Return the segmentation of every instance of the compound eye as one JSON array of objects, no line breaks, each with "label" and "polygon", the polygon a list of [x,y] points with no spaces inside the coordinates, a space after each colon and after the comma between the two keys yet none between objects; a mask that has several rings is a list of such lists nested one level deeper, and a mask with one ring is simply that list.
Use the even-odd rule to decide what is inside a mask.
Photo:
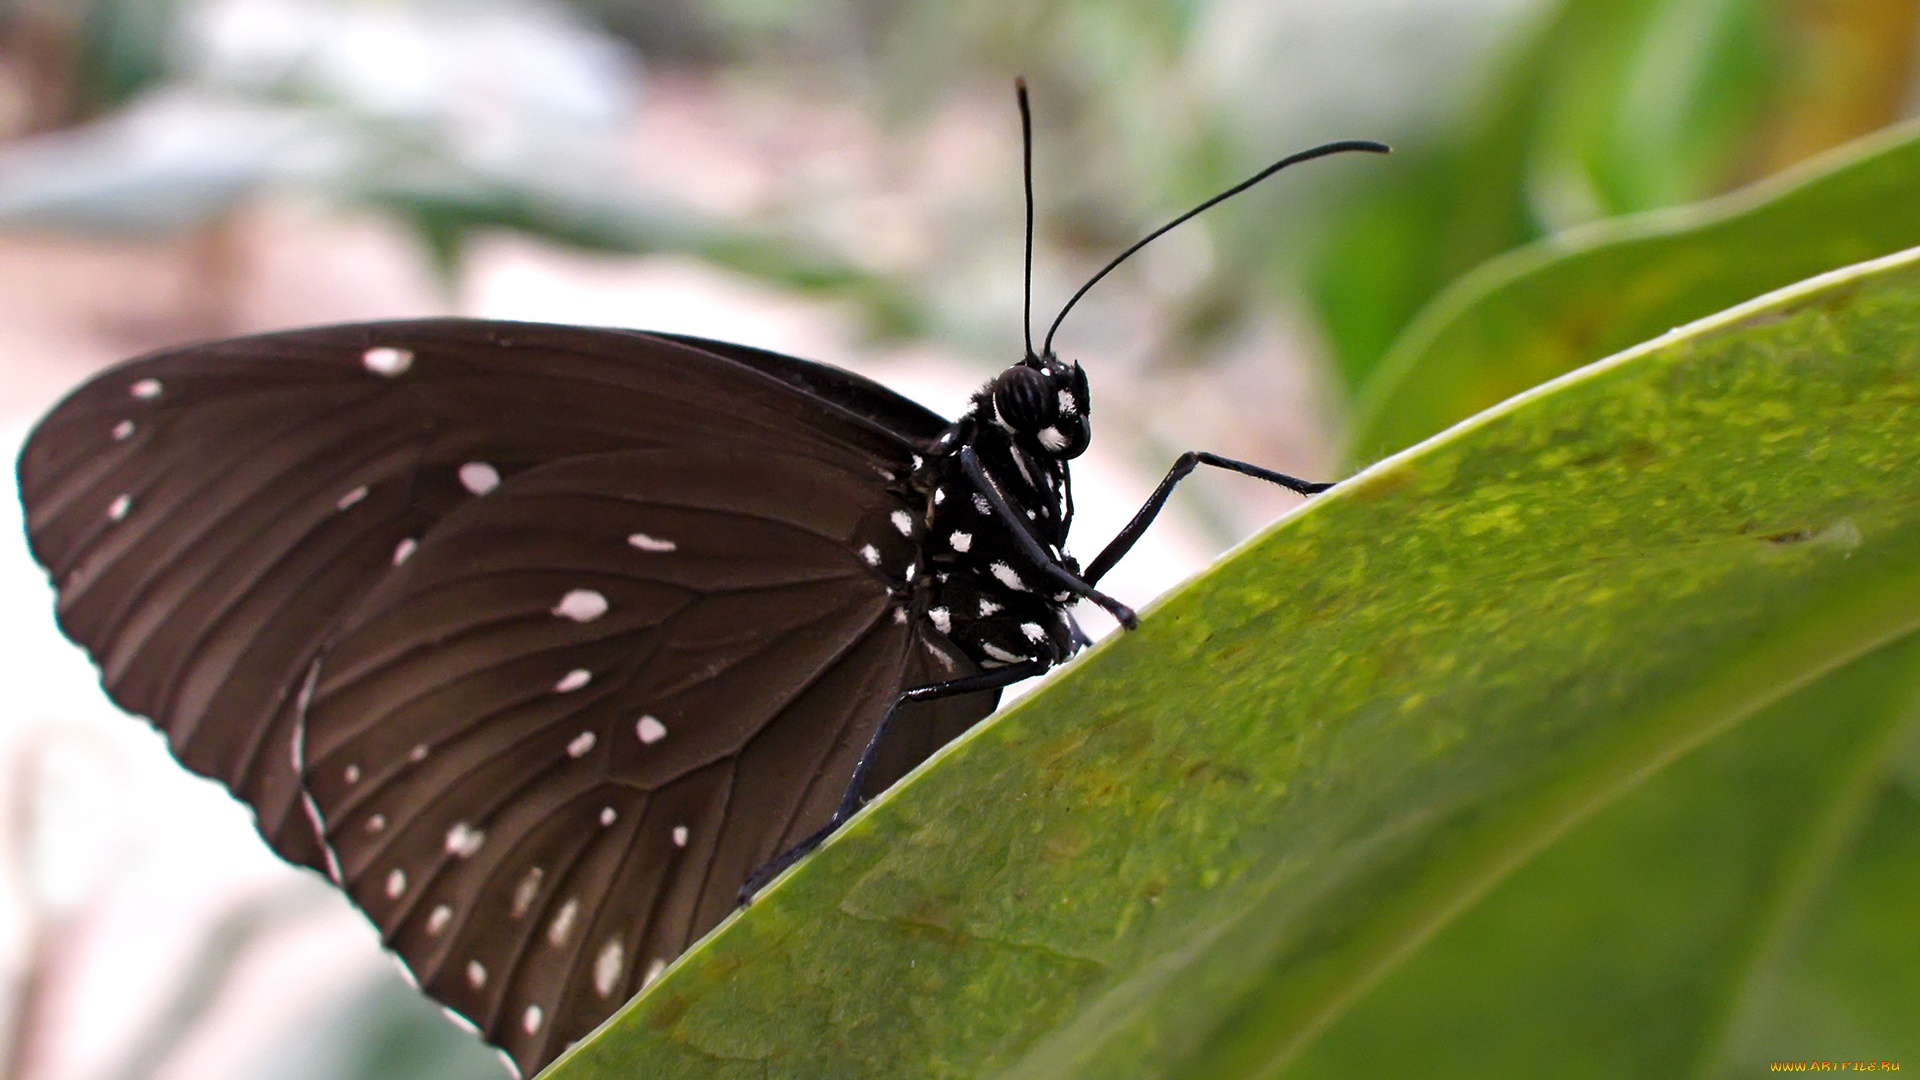
[{"label": "compound eye", "polygon": [[1001,419],[1016,430],[1032,432],[1052,422],[1056,416],[1058,405],[1048,380],[1043,373],[1033,368],[1016,365],[1005,370],[994,381],[992,394],[994,406]]}]

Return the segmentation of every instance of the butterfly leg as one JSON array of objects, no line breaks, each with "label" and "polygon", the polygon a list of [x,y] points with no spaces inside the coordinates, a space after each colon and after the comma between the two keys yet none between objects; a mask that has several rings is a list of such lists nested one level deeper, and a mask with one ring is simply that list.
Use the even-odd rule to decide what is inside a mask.
[{"label": "butterfly leg", "polygon": [[1091,601],[1109,612],[1119,622],[1129,630],[1138,626],[1137,616],[1130,608],[1094,588],[1090,582],[1063,566],[1043,548],[1032,533],[1030,523],[1013,509],[973,450],[969,447],[962,449],[959,456],[964,470],[988,502],[994,514],[1010,525],[1009,532],[1028,560],[1064,591]]},{"label": "butterfly leg", "polygon": [[1331,488],[1334,484],[1311,482],[1243,462],[1202,451],[1189,451],[1180,456],[1157,488],[1128,524],[1087,567],[1082,576],[1089,585],[1095,583],[1127,554],[1161,511],[1175,486],[1202,464],[1223,468],[1277,484],[1302,495],[1313,495]]},{"label": "butterfly leg", "polygon": [[737,902],[745,904],[769,881],[817,847],[860,808],[860,795],[890,724],[903,705],[1004,687],[1044,673],[1050,667],[1044,660],[1030,660],[961,678],[910,689],[902,693],[891,705],[868,741],[847,788],[827,825],[759,868],[741,885]]}]

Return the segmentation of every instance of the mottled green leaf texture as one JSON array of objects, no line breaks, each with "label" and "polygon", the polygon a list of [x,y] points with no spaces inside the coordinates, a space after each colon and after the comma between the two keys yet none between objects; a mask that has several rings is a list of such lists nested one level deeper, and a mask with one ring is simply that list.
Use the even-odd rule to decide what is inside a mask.
[{"label": "mottled green leaf texture", "polygon": [[[1845,269],[1736,308],[1521,396],[1361,474],[1271,529],[1024,702],[953,745],[778,883],[554,1068],[553,1078],[782,1077],[1233,1080],[1244,1077],[1748,1075],[1762,1057],[1893,1056],[1912,1047],[1875,1041],[1913,1000],[1914,795],[1909,734],[1918,688],[1898,644],[1920,624],[1920,253]],[[1851,664],[1859,678],[1814,684]]]},{"label": "mottled green leaf texture", "polygon": [[1920,129],[1910,125],[1852,144],[1774,180],[1695,206],[1623,218],[1562,234],[1499,257],[1455,283],[1425,310],[1383,360],[1358,402],[1352,457],[1362,461],[1400,449],[1534,385],[1685,323],[1818,273],[1920,244],[1920,199],[1914,198],[1915,177],[1920,177]]}]

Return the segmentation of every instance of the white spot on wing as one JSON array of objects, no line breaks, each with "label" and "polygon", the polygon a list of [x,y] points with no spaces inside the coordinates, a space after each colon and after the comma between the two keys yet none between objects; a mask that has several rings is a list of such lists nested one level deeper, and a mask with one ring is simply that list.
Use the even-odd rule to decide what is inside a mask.
[{"label": "white spot on wing", "polygon": [[975,492],[971,497],[972,504],[977,512],[984,515],[991,514],[991,505],[984,495]]},{"label": "white spot on wing", "polygon": [[397,899],[406,891],[407,879],[403,870],[395,868],[387,876],[384,889],[386,896],[390,899]]},{"label": "white spot on wing", "polygon": [[599,816],[599,822],[604,827],[611,826],[617,820],[618,816],[617,812],[612,806],[602,807]]},{"label": "white spot on wing", "polygon": [[107,517],[113,521],[121,521],[127,517],[132,507],[132,500],[130,495],[120,493],[110,504],[107,511]]},{"label": "white spot on wing", "polygon": [[563,693],[575,691],[588,685],[592,677],[592,673],[585,669],[576,668],[571,670],[559,679],[554,686],[554,692]]},{"label": "white spot on wing", "polygon": [[151,400],[160,396],[163,391],[163,385],[158,379],[150,378],[144,378],[132,383],[128,389],[134,398],[144,400]]},{"label": "white spot on wing", "polygon": [[533,1004],[526,1007],[522,1019],[522,1027],[526,1034],[530,1036],[537,1034],[542,1024],[544,1017],[543,1011],[539,1005]]},{"label": "white spot on wing", "polygon": [[408,757],[411,762],[416,763],[424,761],[430,753],[429,748],[425,743],[416,744],[409,750]]},{"label": "white spot on wing", "polygon": [[580,906],[577,898],[569,898],[563,905],[550,924],[546,935],[549,943],[557,947],[565,945],[577,918]]},{"label": "white spot on wing", "polygon": [[1043,628],[1035,623],[1028,622],[1020,624],[1021,633],[1031,642],[1038,643],[1046,641],[1047,636]]},{"label": "white spot on wing", "polygon": [[928,617],[938,631],[944,634],[950,632],[951,628],[950,612],[945,607],[933,607],[928,610]]},{"label": "white spot on wing", "polygon": [[901,510],[895,510],[890,515],[890,519],[895,528],[904,536],[912,536],[913,522],[911,515]]},{"label": "white spot on wing", "polygon": [[135,430],[135,422],[129,419],[123,419],[116,424],[112,430],[112,436],[115,441],[123,441],[131,436]]},{"label": "white spot on wing", "polygon": [[468,983],[473,989],[480,989],[485,986],[487,979],[487,973],[485,968],[478,960],[470,960],[467,965],[465,971]]},{"label": "white spot on wing", "polygon": [[342,495],[336,502],[336,508],[343,511],[363,500],[367,495],[369,490],[366,485],[361,485]]},{"label": "white spot on wing", "polygon": [[936,488],[932,495],[932,503],[936,506],[940,505],[944,502],[946,495],[946,490],[943,488]]},{"label": "white spot on wing", "polygon": [[663,723],[651,715],[643,715],[637,723],[636,729],[639,740],[644,744],[651,744],[665,738],[668,732]]},{"label": "white spot on wing", "polygon": [[672,839],[673,845],[677,848],[683,848],[687,845],[689,838],[689,829],[684,825],[676,825],[672,831]]},{"label": "white spot on wing", "polygon": [[643,988],[650,985],[662,975],[666,967],[666,960],[657,958],[650,962],[643,979]]},{"label": "white spot on wing", "polygon": [[970,550],[972,539],[971,534],[963,531],[954,531],[949,538],[949,544],[954,551],[964,553]]},{"label": "white spot on wing", "polygon": [[995,562],[990,565],[990,571],[995,578],[1009,588],[1018,591],[1026,591],[1027,587],[1015,571],[1005,562]]},{"label": "white spot on wing", "polygon": [[577,759],[591,751],[597,741],[597,735],[591,731],[583,731],[568,744],[566,751],[569,757]]},{"label": "white spot on wing", "polygon": [[537,898],[541,883],[544,877],[544,869],[538,866],[530,868],[516,887],[512,904],[512,916],[517,917],[524,916]]},{"label": "white spot on wing", "polygon": [[552,614],[581,623],[589,622],[605,614],[610,606],[605,596],[597,591],[586,589],[575,589],[566,593],[552,610]]},{"label": "white spot on wing", "polygon": [[880,562],[880,553],[873,544],[862,545],[859,551],[860,556],[868,565],[877,567]]},{"label": "white spot on wing", "polygon": [[603,998],[610,997],[618,985],[624,966],[624,948],[621,941],[617,938],[607,941],[595,958],[593,980],[596,993]]},{"label": "white spot on wing", "polygon": [[435,907],[430,913],[426,926],[427,933],[431,936],[438,936],[450,925],[453,915],[452,909],[447,905],[443,904]]},{"label": "white spot on wing", "polygon": [[989,599],[982,597],[979,602],[978,613],[981,617],[985,617],[993,615],[1002,609],[1000,605]]},{"label": "white spot on wing", "polygon": [[376,834],[384,830],[387,824],[387,820],[384,814],[375,813],[366,818],[365,827],[367,832]]},{"label": "white spot on wing", "polygon": [[357,764],[348,764],[343,771],[343,780],[349,785],[357,783],[362,778],[362,771]]},{"label": "white spot on wing", "polygon": [[988,656],[1003,663],[1014,663],[1019,662],[1024,658],[1001,649],[989,642],[981,642],[981,648]]},{"label": "white spot on wing", "polygon": [[409,350],[383,346],[370,348],[363,353],[362,362],[367,370],[386,377],[398,376],[408,370],[415,355]]},{"label": "white spot on wing", "polygon": [[678,547],[674,541],[654,537],[644,533],[637,532],[629,535],[628,542],[631,546],[639,550],[657,553],[673,552]]},{"label": "white spot on wing", "polygon": [[460,483],[473,495],[484,495],[498,487],[500,480],[499,472],[492,466],[484,462],[469,462],[459,466],[458,475]]},{"label": "white spot on wing", "polygon": [[397,567],[407,561],[417,549],[418,543],[414,538],[404,538],[396,545],[392,557],[392,564]]},{"label": "white spot on wing", "polygon": [[468,858],[477,853],[483,845],[485,837],[484,830],[475,829],[465,821],[455,822],[446,834],[444,844],[447,853],[463,858]]}]

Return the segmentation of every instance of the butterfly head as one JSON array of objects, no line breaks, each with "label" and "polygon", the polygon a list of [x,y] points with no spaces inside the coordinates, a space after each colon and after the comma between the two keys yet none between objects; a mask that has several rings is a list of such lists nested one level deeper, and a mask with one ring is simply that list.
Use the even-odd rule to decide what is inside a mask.
[{"label": "butterfly head", "polygon": [[1090,441],[1090,405],[1086,375],[1078,363],[1065,364],[1049,353],[1044,359],[1030,358],[1007,368],[990,385],[990,401],[996,418],[1032,451],[1061,460],[1072,459],[1085,451]]}]

